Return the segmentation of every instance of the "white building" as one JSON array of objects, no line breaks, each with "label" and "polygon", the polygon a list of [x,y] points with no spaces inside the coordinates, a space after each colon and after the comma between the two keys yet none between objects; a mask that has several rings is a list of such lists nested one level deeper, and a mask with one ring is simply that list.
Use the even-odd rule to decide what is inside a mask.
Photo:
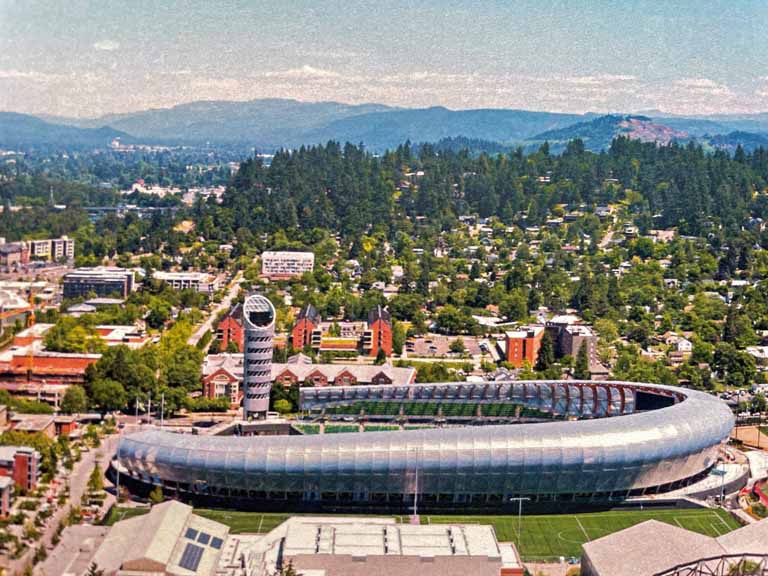
[{"label": "white building", "polygon": [[310,252],[274,251],[266,251],[261,254],[262,262],[262,274],[267,277],[272,278],[284,278],[300,276],[306,272],[311,272],[314,267],[314,253]]},{"label": "white building", "polygon": [[216,276],[201,272],[164,272],[158,271],[153,274],[153,278],[157,280],[161,280],[169,284],[175,290],[191,289],[201,293],[211,295],[219,289],[220,282]]}]

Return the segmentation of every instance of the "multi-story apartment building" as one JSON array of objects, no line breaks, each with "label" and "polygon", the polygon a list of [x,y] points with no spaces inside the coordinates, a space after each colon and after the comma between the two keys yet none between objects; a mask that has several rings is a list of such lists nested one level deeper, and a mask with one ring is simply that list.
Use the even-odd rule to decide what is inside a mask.
[{"label": "multi-story apartment building", "polygon": [[506,332],[506,351],[507,361],[515,367],[521,367],[527,361],[532,367],[538,359],[538,354],[545,331],[543,326],[535,325],[522,327],[517,330]]},{"label": "multi-story apartment building", "polygon": [[392,355],[392,328],[391,317],[388,311],[379,306],[370,312],[367,322],[329,321],[323,321],[318,311],[311,304],[300,311],[291,333],[293,347],[297,349],[309,348],[321,352],[359,352],[366,355],[376,356],[381,348],[388,357]]},{"label": "multi-story apartment building", "polygon": [[40,453],[33,448],[20,446],[4,446],[0,448],[0,476],[7,476],[13,478],[15,485],[20,488],[26,491],[30,491],[35,489],[39,480],[40,474]]},{"label": "multi-story apartment building", "polygon": [[314,267],[314,253],[310,252],[276,251],[266,251],[261,254],[262,266],[262,275],[272,279],[287,278],[300,276],[306,272],[311,272]]},{"label": "multi-story apartment building", "polygon": [[220,344],[221,351],[227,351],[230,347],[230,343],[235,343],[239,352],[243,351],[244,334],[243,323],[243,311],[242,304],[237,303],[217,326],[216,337]]},{"label": "multi-story apartment building", "polygon": [[97,267],[95,268],[80,268],[63,276],[63,294],[65,298],[87,297],[91,293],[101,296],[108,296],[116,294],[126,299],[135,288],[134,272],[129,269],[110,267]]},{"label": "multi-story apartment building", "polygon": [[61,238],[55,239],[33,240],[28,242],[30,254],[32,258],[51,260],[59,260],[63,258],[70,259],[74,259],[75,247],[75,240],[63,235]]},{"label": "multi-story apartment building", "polygon": [[220,284],[219,280],[216,276],[202,272],[164,272],[158,271],[153,274],[154,279],[163,281],[170,285],[174,290],[182,290],[189,289],[206,294],[211,295],[219,289]]},{"label": "multi-story apartment building", "polygon": [[568,355],[576,357],[582,345],[586,345],[588,350],[589,367],[599,366],[600,364],[597,353],[597,347],[598,337],[590,326],[583,324],[579,317],[572,315],[563,315],[554,317],[546,323],[546,329],[550,334],[555,345],[556,353],[560,356]]}]

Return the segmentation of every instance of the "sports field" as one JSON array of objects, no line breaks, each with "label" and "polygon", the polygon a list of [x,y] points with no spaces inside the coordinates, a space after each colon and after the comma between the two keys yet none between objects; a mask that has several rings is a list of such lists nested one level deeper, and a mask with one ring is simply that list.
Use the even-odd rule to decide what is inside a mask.
[{"label": "sports field", "polygon": [[720,536],[740,526],[727,512],[721,510],[693,509],[688,510],[616,511],[589,513],[573,515],[539,515],[523,516],[521,522],[522,546],[519,545],[518,530],[518,520],[516,516],[427,516],[421,518],[422,523],[473,523],[492,524],[500,541],[514,541],[524,559],[530,561],[556,559],[560,557],[580,556],[582,543],[608,535],[647,520],[654,519],[710,536]]},{"label": "sports field", "polygon": [[[530,561],[556,559],[560,557],[580,556],[583,543],[618,531],[644,521],[654,519],[711,536],[722,535],[740,526],[726,511],[702,509],[687,510],[672,510],[616,511],[589,513],[573,515],[535,515],[523,516],[521,524],[522,544],[519,548],[524,559]],[[197,509],[197,514],[229,525],[233,533],[250,532],[267,532],[288,518],[291,514],[266,514],[219,510]],[[493,525],[499,541],[513,541],[518,545],[518,516],[421,516],[421,523],[472,523]],[[399,516],[398,521],[409,522],[408,516]]]}]

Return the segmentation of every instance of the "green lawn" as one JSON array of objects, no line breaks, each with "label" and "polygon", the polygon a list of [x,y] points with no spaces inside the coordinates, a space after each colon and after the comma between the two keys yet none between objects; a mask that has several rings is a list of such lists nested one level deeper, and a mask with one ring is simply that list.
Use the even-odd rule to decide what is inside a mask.
[{"label": "green lawn", "polygon": [[[522,517],[522,547],[518,547],[524,559],[530,561],[552,559],[561,556],[581,556],[581,544],[621,530],[647,520],[654,519],[711,536],[722,535],[740,526],[727,512],[719,510],[695,509],[687,510],[615,511],[569,515],[534,515]],[[516,516],[421,516],[422,523],[471,523],[492,524],[500,541],[513,541],[518,544],[518,521]]]},{"label": "green lawn", "polygon": [[109,514],[106,516],[103,522],[104,525],[111,526],[119,521],[128,519],[133,517],[140,516],[149,512],[149,508],[141,507],[143,508],[133,508],[113,506],[110,510]]},{"label": "green lawn", "polygon": [[228,525],[232,533],[242,533],[246,532],[255,533],[263,533],[268,532],[280,524],[292,515],[288,513],[256,513],[236,511],[212,509],[195,509],[195,513],[206,518]]},{"label": "green lawn", "polygon": [[[711,536],[722,535],[740,526],[727,512],[720,510],[692,509],[681,510],[610,511],[569,515],[523,515],[522,520],[522,543],[521,554],[526,561],[551,560],[561,557],[581,556],[581,544],[621,530],[647,520],[654,519]],[[196,514],[228,525],[233,533],[262,533],[270,531],[292,515],[287,513],[266,513],[205,509],[195,509]],[[492,524],[499,541],[513,541],[518,545],[518,516],[426,516],[420,516],[423,524],[451,523]],[[146,509],[135,509],[115,508],[110,516],[110,525],[124,512],[126,518],[146,512]],[[409,522],[408,516],[399,516],[398,521]]]}]

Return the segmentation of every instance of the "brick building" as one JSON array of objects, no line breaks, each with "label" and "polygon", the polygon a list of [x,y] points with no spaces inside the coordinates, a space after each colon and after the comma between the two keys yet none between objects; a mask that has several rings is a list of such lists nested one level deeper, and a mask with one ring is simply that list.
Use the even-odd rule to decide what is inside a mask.
[{"label": "brick building", "polygon": [[[328,386],[374,385],[407,385],[415,382],[416,372],[414,368],[352,364],[347,365],[337,364],[312,364],[311,359],[303,354],[296,354],[283,364],[271,364],[271,380],[286,387],[302,385],[323,387]],[[238,405],[242,396],[243,354],[218,354],[206,356],[203,366],[203,395],[208,398],[228,397],[233,406]]]},{"label": "brick building", "polygon": [[292,344],[295,349],[302,349],[308,347],[317,352],[355,352],[374,357],[378,354],[379,349],[383,349],[387,357],[392,355],[392,323],[390,313],[380,306],[369,312],[367,322],[331,321],[323,321],[318,311],[311,304],[300,311],[291,333]]},{"label": "brick building", "polygon": [[306,347],[313,347],[313,332],[320,327],[321,317],[319,313],[312,304],[309,304],[300,311],[292,331],[292,344],[295,349],[303,349]]},{"label": "brick building", "polygon": [[392,331],[391,316],[389,312],[380,306],[376,306],[378,307],[370,312],[368,318],[368,329],[364,335],[363,348],[364,352],[371,356],[377,357],[379,350],[383,350],[387,357],[391,356],[392,352]]},{"label": "brick building", "polygon": [[243,325],[243,318],[242,303],[237,303],[229,312],[219,324],[217,328],[216,337],[220,344],[221,351],[227,351],[230,342],[236,343],[239,352],[243,351],[244,334]]},{"label": "brick building", "polygon": [[40,474],[40,454],[32,448],[21,446],[4,446],[0,448],[0,476],[6,476],[12,478],[16,486],[26,491],[30,491],[35,489],[39,480]]},{"label": "brick building", "polygon": [[523,327],[517,330],[506,332],[506,360],[516,368],[522,367],[526,360],[532,367],[537,362],[538,354],[545,331],[543,326],[536,325]]}]

